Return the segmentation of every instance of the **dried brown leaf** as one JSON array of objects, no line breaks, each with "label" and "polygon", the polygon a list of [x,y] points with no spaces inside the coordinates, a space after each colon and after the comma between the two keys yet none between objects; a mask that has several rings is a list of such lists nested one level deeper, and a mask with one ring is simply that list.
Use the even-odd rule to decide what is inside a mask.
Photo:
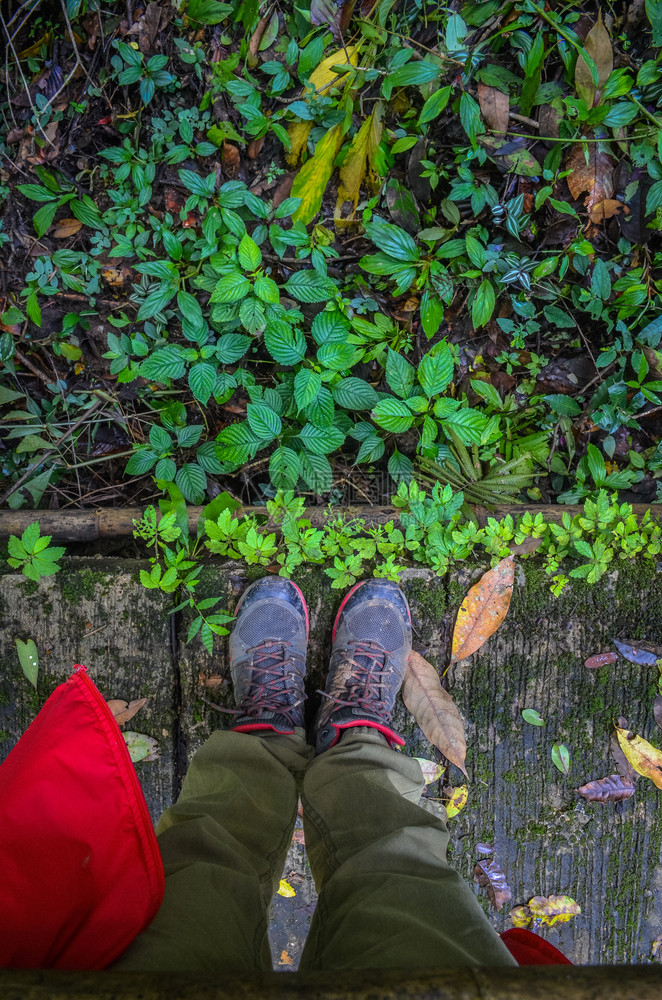
[{"label": "dried brown leaf", "polygon": [[512,543],[508,546],[512,555],[527,555],[536,551],[543,542],[543,538],[541,537],[536,538],[532,536],[528,536],[519,544]]},{"label": "dried brown leaf", "polygon": [[606,199],[594,205],[589,214],[590,221],[597,225],[609,218],[613,217],[621,211],[626,215],[630,215],[630,210],[628,206],[614,199]]},{"label": "dried brown leaf", "polygon": [[478,83],[478,97],[482,115],[489,127],[495,132],[503,133],[507,131],[509,119],[509,95],[494,87]]},{"label": "dried brown leaf", "polygon": [[310,13],[311,23],[316,26],[328,24],[336,42],[341,42],[348,26],[355,4],[355,0],[312,0],[310,7]]},{"label": "dried brown leaf", "polygon": [[240,154],[238,148],[225,140],[222,145],[222,150],[221,154],[222,158],[223,173],[229,179],[236,179],[240,170]]},{"label": "dried brown leaf", "polygon": [[129,703],[125,701],[116,699],[108,701],[108,705],[115,718],[118,725],[121,726],[130,720],[147,702],[147,698],[134,700]]},{"label": "dried brown leaf", "polygon": [[615,662],[618,660],[618,654],[612,651],[608,651],[603,653],[593,655],[585,660],[585,666],[590,669],[597,669],[607,664]]},{"label": "dried brown leaf", "polygon": [[514,556],[510,555],[501,560],[497,565],[485,573],[478,582],[468,592],[459,610],[453,634],[451,654],[451,662],[468,657],[483,645],[486,640],[497,630],[507,613],[511,599],[514,580]]},{"label": "dried brown leaf", "polygon": [[584,100],[589,108],[599,105],[602,101],[602,93],[606,83],[613,69],[613,53],[609,35],[603,23],[600,11],[597,22],[587,34],[584,44],[584,49],[593,60],[597,69],[598,81],[594,82],[589,65],[580,53],[578,57],[575,72],[575,84],[579,97]]},{"label": "dried brown leaf", "polygon": [[499,912],[502,908],[504,903],[512,899],[512,893],[506,881],[505,874],[495,859],[490,861],[486,860],[477,862],[474,869],[474,881],[487,891],[489,899]]},{"label": "dried brown leaf", "polygon": [[73,218],[64,218],[57,221],[52,232],[53,237],[59,239],[64,239],[74,235],[82,228],[82,223],[80,220]]},{"label": "dried brown leaf", "polygon": [[590,781],[574,790],[590,802],[603,802],[620,801],[630,798],[634,793],[635,789],[633,784],[617,774]]},{"label": "dried brown leaf", "polygon": [[437,747],[446,758],[466,774],[465,768],[466,746],[462,719],[450,695],[443,689],[436,669],[418,653],[412,651],[409,657],[402,689],[402,699],[427,739]]},{"label": "dried brown leaf", "polygon": [[577,200],[583,192],[587,193],[584,203],[590,215],[594,207],[605,200],[610,199],[614,191],[613,176],[615,162],[609,154],[598,149],[598,143],[590,142],[586,151],[581,143],[575,143],[565,165],[567,170],[571,171],[566,179],[573,199]]}]

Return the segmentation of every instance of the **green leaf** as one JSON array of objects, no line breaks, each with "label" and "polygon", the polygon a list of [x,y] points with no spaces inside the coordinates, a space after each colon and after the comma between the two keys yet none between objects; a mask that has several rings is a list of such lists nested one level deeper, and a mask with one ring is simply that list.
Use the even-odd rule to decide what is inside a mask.
[{"label": "green leaf", "polygon": [[373,410],[371,415],[374,421],[380,426],[389,431],[396,433],[401,433],[409,429],[413,423],[414,417],[406,403],[393,397],[389,397],[381,400]]},{"label": "green leaf", "polygon": [[[26,526],[21,537],[21,542],[27,554],[35,552],[40,536],[40,525],[38,521],[35,521]],[[50,541],[50,536],[45,536]]]},{"label": "green leaf", "polygon": [[421,297],[420,312],[421,324],[425,333],[427,338],[430,339],[437,333],[443,319],[444,313],[444,308],[440,299],[427,288]]},{"label": "green leaf", "polygon": [[231,334],[224,334],[218,338],[216,346],[216,355],[220,362],[224,364],[231,364],[237,361],[244,356],[249,347],[252,342],[251,338],[242,334],[233,333]]},{"label": "green leaf", "polygon": [[562,394],[550,394],[543,397],[554,413],[564,416],[578,416],[581,412],[581,407],[572,397]]},{"label": "green leaf", "polygon": [[211,303],[230,303],[237,302],[244,298],[251,290],[251,283],[244,275],[239,272],[231,272],[220,278],[213,291],[210,300]]},{"label": "green leaf", "polygon": [[58,202],[51,202],[42,206],[33,216],[33,226],[38,237],[43,236],[49,228],[53,220],[58,207]]},{"label": "green leaf", "polygon": [[125,468],[126,475],[142,475],[150,471],[158,457],[150,448],[139,447],[129,459]]},{"label": "green leaf", "polygon": [[417,375],[420,383],[428,398],[435,396],[444,391],[451,381],[454,367],[452,356],[449,346],[445,341],[442,341],[424,356],[419,365]]},{"label": "green leaf", "polygon": [[176,473],[176,464],[171,458],[162,458],[157,463],[154,475],[157,480],[170,481],[174,481]]},{"label": "green leaf", "polygon": [[239,244],[238,251],[239,262],[244,270],[252,272],[256,270],[262,264],[262,254],[259,247],[255,242],[248,234],[244,234]]},{"label": "green leaf", "polygon": [[60,193],[55,193],[40,185],[32,184],[17,185],[19,191],[26,197],[34,201],[47,203],[58,199]]},{"label": "green leaf", "polygon": [[315,397],[305,408],[305,413],[308,420],[321,428],[330,427],[334,421],[335,410],[333,398],[328,388],[321,386]]},{"label": "green leaf", "polygon": [[333,484],[333,473],[332,468],[326,456],[304,451],[301,455],[301,476],[308,487],[316,493],[320,494],[328,492],[331,488]]},{"label": "green leaf", "polygon": [[268,304],[278,304],[280,300],[280,296],[278,286],[272,278],[263,275],[256,278],[254,285],[254,290],[257,297]]},{"label": "green leaf", "polygon": [[587,453],[586,457],[590,473],[596,484],[601,483],[605,478],[607,474],[604,460],[598,448],[590,442],[587,447]]},{"label": "green leaf", "polygon": [[383,252],[401,262],[417,262],[420,256],[420,252],[411,236],[399,227],[379,220],[376,220],[364,226],[367,235],[379,248]]},{"label": "green leaf", "polygon": [[286,490],[296,488],[301,472],[301,464],[299,456],[295,451],[287,447],[279,446],[272,454],[269,465],[269,473],[271,481],[276,488]]},{"label": "green leaf", "polygon": [[562,744],[554,743],[552,748],[551,757],[554,764],[563,774],[567,774],[569,770],[570,758],[569,752],[566,746]]},{"label": "green leaf", "polygon": [[262,304],[258,298],[252,296],[243,300],[240,306],[239,317],[242,324],[247,331],[253,335],[263,332],[266,326],[266,316]]},{"label": "green leaf", "polygon": [[145,378],[160,382],[166,382],[170,379],[180,378],[184,375],[186,367],[179,348],[174,345],[166,345],[165,347],[159,348],[150,356],[141,363],[139,367],[140,375]]},{"label": "green leaf", "polygon": [[172,448],[172,439],[166,430],[157,424],[153,424],[150,429],[149,436],[149,441],[154,451],[158,454],[168,451]]},{"label": "green leaf", "polygon": [[175,290],[171,284],[164,283],[158,288],[149,294],[142,303],[137,315],[138,320],[150,319],[163,311],[175,295]]},{"label": "green leaf", "polygon": [[265,331],[264,342],[271,356],[278,362],[285,365],[294,365],[299,363],[306,354],[306,343],[303,333],[298,328],[293,331],[284,323],[270,323]]},{"label": "green leaf", "polygon": [[37,687],[38,667],[39,667],[37,646],[31,638],[26,643],[19,639],[15,639],[15,643],[18,656],[21,667],[26,677],[36,690]]},{"label": "green leaf", "polygon": [[389,386],[396,394],[402,398],[407,398],[410,394],[414,384],[415,378],[415,369],[402,355],[394,351],[389,346],[388,350],[385,373],[387,382]]},{"label": "green leaf", "polygon": [[205,25],[213,25],[221,23],[233,9],[231,5],[214,0],[189,0],[186,12],[190,20],[198,22]]},{"label": "green leaf", "polygon": [[219,474],[224,472],[224,467],[217,455],[217,444],[213,441],[207,441],[197,449],[196,454],[197,463],[207,472],[213,474]]},{"label": "green leaf", "polygon": [[399,452],[396,447],[388,462],[388,473],[397,481],[403,479],[408,482],[412,479],[414,470],[413,464],[409,458]]},{"label": "green leaf", "polygon": [[321,387],[321,378],[320,374],[309,369],[301,369],[295,377],[294,384],[294,396],[297,407],[301,409],[313,401],[317,395]]},{"label": "green leaf", "polygon": [[195,398],[204,405],[206,405],[210,397],[216,381],[216,367],[208,362],[201,362],[192,366],[189,372],[188,383]]},{"label": "green leaf", "polygon": [[494,288],[489,279],[484,279],[475,294],[472,305],[472,321],[475,328],[479,328],[485,325],[489,320],[493,313],[495,305],[495,295]]},{"label": "green leaf", "polygon": [[595,263],[591,280],[591,293],[604,301],[609,300],[611,293],[611,281],[608,268],[602,259],[598,258]]},{"label": "green leaf", "polygon": [[388,74],[382,85],[382,94],[388,101],[394,88],[415,85],[421,86],[432,81],[438,81],[440,76],[440,68],[438,60],[432,61],[412,61]]},{"label": "green leaf", "polygon": [[531,725],[540,727],[545,725],[545,721],[541,717],[536,709],[524,709],[521,714],[524,721]]},{"label": "green leaf", "polygon": [[200,503],[204,497],[204,492],[207,485],[207,478],[203,469],[196,463],[189,463],[182,466],[177,473],[175,481],[177,486],[181,491],[186,501],[193,503]]},{"label": "green leaf", "polygon": [[421,111],[418,121],[419,126],[427,123],[435,119],[446,107],[451,93],[451,86],[446,86],[439,89],[427,99]]},{"label": "green leaf", "polygon": [[333,398],[338,405],[348,410],[360,410],[373,408],[378,402],[378,395],[369,383],[357,377],[348,377],[343,379],[333,387]]},{"label": "green leaf", "polygon": [[361,444],[356,460],[356,464],[375,462],[381,458],[385,449],[385,443],[378,435],[374,434],[365,438]]},{"label": "green leaf", "polygon": [[261,440],[272,440],[282,431],[282,422],[280,417],[270,407],[263,403],[249,403],[247,406],[247,417],[249,426],[255,435]]},{"label": "green leaf", "polygon": [[307,423],[303,428],[299,436],[299,440],[304,444],[306,450],[314,454],[321,455],[327,454],[334,451],[344,443],[345,437],[344,433],[334,426],[321,428],[311,423]]},{"label": "green leaf", "polygon": [[313,269],[303,269],[294,273],[283,287],[288,294],[299,301],[309,303],[326,302],[335,298],[337,288],[334,282],[329,278],[321,275]]},{"label": "green leaf", "polygon": [[362,355],[362,351],[350,344],[346,344],[335,342],[327,342],[319,347],[317,353],[317,357],[320,363],[326,368],[336,371],[344,371],[349,369],[361,359]]}]

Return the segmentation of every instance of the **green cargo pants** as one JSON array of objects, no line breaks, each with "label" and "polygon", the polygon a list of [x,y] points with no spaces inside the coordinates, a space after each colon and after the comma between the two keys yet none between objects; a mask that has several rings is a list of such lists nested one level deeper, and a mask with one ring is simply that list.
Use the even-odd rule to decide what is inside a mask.
[{"label": "green cargo pants", "polygon": [[119,970],[191,971],[237,974],[272,970],[267,930],[269,905],[282,873],[295,821],[299,794],[302,798],[306,847],[319,896],[300,966],[301,971],[513,965],[515,961],[490,925],[467,883],[445,862],[448,837],[444,821],[418,804],[424,783],[418,762],[389,748],[383,736],[365,728],[348,730],[337,745],[316,758],[301,729],[291,736],[216,731],[193,758],[178,801],[164,813],[156,827],[166,875],[165,899],[153,922],[111,968]]}]

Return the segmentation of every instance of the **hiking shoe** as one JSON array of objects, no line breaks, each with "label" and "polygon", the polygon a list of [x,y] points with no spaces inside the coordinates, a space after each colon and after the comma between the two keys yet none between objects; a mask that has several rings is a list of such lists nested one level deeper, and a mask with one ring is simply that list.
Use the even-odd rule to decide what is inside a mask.
[{"label": "hiking shoe", "polygon": [[303,705],[305,698],[304,684],[309,623],[306,603],[300,588],[284,577],[265,577],[250,585],[242,596],[237,607],[235,623],[229,640],[230,666],[237,706],[235,712],[239,717],[232,730],[243,732],[266,730],[287,734],[304,725]]},{"label": "hiking shoe", "polygon": [[323,699],[314,727],[317,753],[321,753],[337,743],[345,729],[355,727],[371,727],[383,734],[391,747],[406,742],[389,726],[396,696],[402,684],[411,648],[411,622],[409,608],[403,592],[394,582],[383,579],[371,579],[357,584],[345,597],[336,616],[333,632],[333,646],[325,692],[319,692]]}]

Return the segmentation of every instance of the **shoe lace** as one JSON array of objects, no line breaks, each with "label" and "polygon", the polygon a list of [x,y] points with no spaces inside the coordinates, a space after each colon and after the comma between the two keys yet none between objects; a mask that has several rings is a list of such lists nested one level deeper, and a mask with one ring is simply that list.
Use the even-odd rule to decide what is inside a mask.
[{"label": "shoe lace", "polygon": [[342,683],[344,696],[320,690],[315,692],[332,701],[339,707],[356,707],[388,723],[390,719],[389,713],[382,696],[381,689],[391,673],[386,668],[387,651],[377,643],[366,641],[355,641],[348,644],[352,648],[352,655],[346,658],[343,664],[350,669],[343,676]]},{"label": "shoe lace", "polygon": [[[233,713],[255,717],[264,712],[277,712],[287,715],[304,702],[307,696],[301,689],[300,676],[301,654],[293,649],[291,641],[268,639],[246,651],[252,662],[245,667],[250,674],[245,696]],[[297,696],[294,701],[290,700],[295,692]]]}]

